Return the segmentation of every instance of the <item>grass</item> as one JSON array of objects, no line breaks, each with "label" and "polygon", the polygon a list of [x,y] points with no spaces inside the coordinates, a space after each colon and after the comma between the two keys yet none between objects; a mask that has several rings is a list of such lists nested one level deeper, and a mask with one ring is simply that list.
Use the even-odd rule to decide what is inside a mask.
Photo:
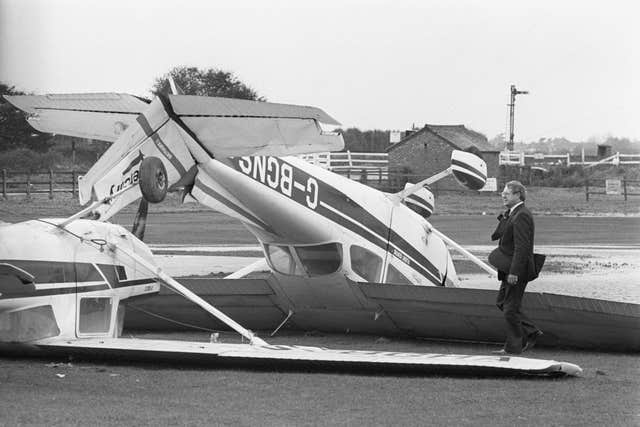
[{"label": "grass", "polygon": [[[532,187],[528,189],[527,205],[536,215],[571,215],[580,216],[599,215],[603,216],[617,215],[640,216],[640,196],[629,196],[626,202],[623,196],[591,195],[587,202],[583,188],[566,188]],[[29,199],[22,195],[11,195],[6,199],[0,199],[0,220],[11,222],[50,216],[70,216],[82,208],[77,200],[66,194],[54,194],[54,199],[49,199],[48,194],[33,194]],[[436,200],[435,214],[479,214],[496,215],[504,209],[499,195],[495,193],[476,193],[446,192],[439,194]],[[182,204],[178,194],[169,194],[164,202],[150,206],[150,214],[157,212],[181,212],[210,211],[207,207],[194,203]],[[121,214],[135,214],[138,204],[134,202],[122,210]]]},{"label": "grass", "polygon": [[[586,200],[584,188],[529,187],[527,193],[526,205],[537,215],[628,215],[635,216],[640,215],[640,196],[629,196],[626,202],[623,196],[605,195],[596,195],[590,194],[589,201]],[[498,214],[503,209],[500,196],[495,193],[464,193],[441,193],[435,202],[435,211],[439,214],[480,214],[484,212],[489,215]]]},{"label": "grass", "polygon": [[[585,374],[580,378],[540,379],[532,378],[495,378],[318,373],[238,370],[152,364],[137,365],[76,362],[55,367],[47,366],[49,360],[24,361],[0,359],[0,383],[3,390],[11,390],[0,402],[0,410],[5,424],[78,425],[169,425],[445,425],[535,426],[540,425],[600,425],[631,426],[640,424],[640,379],[637,375],[640,363],[636,355],[533,349],[531,357],[568,361],[582,366]],[[468,354],[484,354],[495,348],[481,344],[455,344],[409,340],[378,340],[370,335],[282,335],[269,340],[275,344],[296,344],[358,349]],[[189,339],[207,338],[194,333]]]},{"label": "grass", "polygon": [[[635,354],[619,354],[535,348],[529,357],[560,360],[578,364],[585,370],[582,378],[552,379],[366,375],[235,370],[186,366],[109,364],[81,362],[48,367],[49,360],[20,360],[0,357],[0,425],[205,425],[487,425],[503,426],[574,425],[640,426],[640,358]],[[583,189],[559,188],[530,188],[527,204],[539,215],[639,215],[640,197],[625,202],[621,196],[595,196],[586,203]],[[298,344],[340,348],[470,354],[485,354],[494,348],[479,344],[457,344],[402,340],[383,341],[371,336],[315,335],[314,336],[284,335],[268,340],[275,344]],[[75,199],[57,194],[53,200],[39,194],[27,200],[22,196],[13,196],[8,200],[0,200],[0,220],[15,221],[39,217],[71,215],[81,208]],[[497,194],[476,194],[442,193],[436,201],[436,212],[443,214],[496,214],[503,209]],[[181,205],[174,194],[165,203],[151,206],[151,212],[210,211],[198,205]],[[132,216],[138,204],[131,204],[122,214]]]}]

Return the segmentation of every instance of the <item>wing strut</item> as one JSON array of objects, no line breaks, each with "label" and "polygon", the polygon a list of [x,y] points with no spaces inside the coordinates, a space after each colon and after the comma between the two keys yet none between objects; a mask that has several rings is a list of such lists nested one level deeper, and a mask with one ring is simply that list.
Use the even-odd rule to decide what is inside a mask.
[{"label": "wing strut", "polygon": [[140,256],[121,247],[114,243],[109,243],[109,248],[115,252],[120,252],[129,257],[152,273],[157,278],[183,296],[196,304],[223,322],[248,340],[251,344],[263,346],[269,345],[264,341],[223,313],[211,305],[167,274],[159,267],[153,265]]},{"label": "wing strut", "polygon": [[492,276],[497,279],[497,274],[496,270],[486,263],[481,260],[470,252],[442,233],[429,224],[428,232],[432,232],[439,237],[449,245],[461,253],[473,262]]},{"label": "wing strut", "polygon": [[[245,338],[252,344],[264,346],[268,345],[265,341],[256,336],[251,332],[217,309],[178,282],[167,274],[160,268],[147,261],[142,257],[117,245],[116,243],[108,242],[108,248],[115,253],[120,252],[132,259],[150,272],[158,279],[177,292],[181,295],[193,302],[237,332]],[[136,185],[132,185],[121,190],[101,200],[96,201],[84,209],[68,218],[57,226],[64,229],[68,224],[81,217],[87,214],[100,205],[104,203],[108,203],[118,196]]]}]

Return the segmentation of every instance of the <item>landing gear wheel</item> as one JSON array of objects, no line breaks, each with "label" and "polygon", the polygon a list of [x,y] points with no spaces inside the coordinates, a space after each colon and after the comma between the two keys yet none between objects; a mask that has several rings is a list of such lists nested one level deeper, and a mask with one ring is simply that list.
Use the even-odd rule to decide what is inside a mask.
[{"label": "landing gear wheel", "polygon": [[164,200],[167,192],[168,181],[166,169],[161,160],[156,157],[149,157],[142,160],[139,170],[139,184],[142,195],[145,200],[151,203],[158,203]]}]

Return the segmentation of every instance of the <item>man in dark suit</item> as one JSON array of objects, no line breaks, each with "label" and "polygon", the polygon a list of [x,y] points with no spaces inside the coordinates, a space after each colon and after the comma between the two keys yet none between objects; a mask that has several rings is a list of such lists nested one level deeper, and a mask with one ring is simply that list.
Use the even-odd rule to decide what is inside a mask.
[{"label": "man in dark suit", "polygon": [[507,211],[498,217],[499,223],[491,238],[500,242],[496,252],[503,262],[492,263],[498,268],[498,278],[501,282],[496,304],[503,311],[506,324],[506,340],[503,349],[494,353],[503,354],[519,354],[531,348],[542,333],[528,318],[521,310],[522,300],[527,283],[537,277],[533,253],[535,228],[532,213],[525,207],[526,189],[519,181],[510,181],[505,186],[501,195]]}]

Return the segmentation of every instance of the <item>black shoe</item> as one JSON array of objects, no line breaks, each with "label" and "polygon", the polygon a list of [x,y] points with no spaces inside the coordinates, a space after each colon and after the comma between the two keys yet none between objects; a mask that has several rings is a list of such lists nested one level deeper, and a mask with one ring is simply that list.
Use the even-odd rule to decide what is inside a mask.
[{"label": "black shoe", "polygon": [[527,336],[527,340],[525,345],[524,346],[522,351],[524,352],[529,350],[533,348],[534,347],[536,343],[538,338],[543,335],[542,331],[538,330],[538,331],[532,333]]}]

